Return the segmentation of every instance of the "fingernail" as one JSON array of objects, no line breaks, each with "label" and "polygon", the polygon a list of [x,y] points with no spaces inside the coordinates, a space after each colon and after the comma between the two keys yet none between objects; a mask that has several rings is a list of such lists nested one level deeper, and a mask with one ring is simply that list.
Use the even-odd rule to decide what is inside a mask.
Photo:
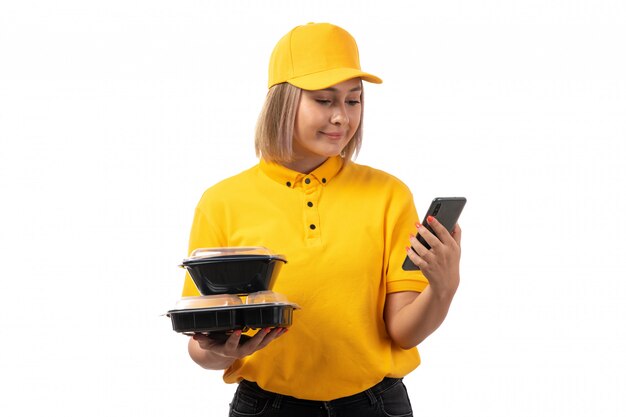
[{"label": "fingernail", "polygon": [[415,225],[418,229],[422,226],[421,223],[417,222],[416,221]]},{"label": "fingernail", "polygon": [[415,237],[413,234],[409,233],[409,239],[411,239]]},{"label": "fingernail", "polygon": [[265,328],[264,331],[266,333],[268,333],[272,330],[269,328]]},{"label": "fingernail", "polygon": [[428,223],[431,223],[434,219],[434,217],[429,215],[427,218]]},{"label": "fingernail", "polygon": [[234,333],[236,336],[240,336],[242,333],[242,331],[240,330],[235,331]]},{"label": "fingernail", "polygon": [[407,246],[406,245],[405,249],[408,254],[410,252],[410,248]]}]

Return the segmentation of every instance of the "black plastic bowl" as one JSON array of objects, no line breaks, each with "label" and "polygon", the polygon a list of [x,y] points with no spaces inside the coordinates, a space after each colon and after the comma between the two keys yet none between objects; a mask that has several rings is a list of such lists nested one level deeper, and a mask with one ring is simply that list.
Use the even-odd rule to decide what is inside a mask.
[{"label": "black plastic bowl", "polygon": [[282,256],[264,255],[232,255],[218,256],[205,259],[193,259],[183,261],[182,266],[186,268],[199,291],[203,295],[228,294],[244,294],[271,289],[276,278],[286,260]]},{"label": "black plastic bowl", "polygon": [[289,327],[292,323],[293,310],[298,307],[291,304],[260,304],[258,305],[248,305],[230,306],[201,309],[173,310],[169,311],[167,315],[171,318],[173,330],[177,332],[221,332],[237,330],[255,329],[269,327]]}]

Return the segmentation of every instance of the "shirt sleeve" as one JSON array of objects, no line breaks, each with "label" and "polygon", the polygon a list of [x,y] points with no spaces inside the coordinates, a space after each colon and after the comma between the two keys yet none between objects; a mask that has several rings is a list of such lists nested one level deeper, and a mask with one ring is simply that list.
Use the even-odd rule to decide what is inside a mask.
[{"label": "shirt sleeve", "polygon": [[417,233],[415,223],[419,221],[411,193],[407,186],[400,182],[394,190],[388,212],[386,223],[385,240],[386,292],[391,293],[405,291],[421,292],[428,286],[428,281],[421,271],[406,271],[401,268],[406,256],[406,248],[409,244],[408,235]]},{"label": "shirt sleeve", "polygon": [[[196,208],[191,229],[189,241],[188,255],[194,250],[200,248],[222,247],[227,245],[227,240],[223,231],[224,218],[223,211],[219,207],[216,200],[212,199],[209,193],[205,193]],[[182,294],[183,297],[192,296],[199,296],[200,294],[196,286],[187,271],[185,278]]]}]

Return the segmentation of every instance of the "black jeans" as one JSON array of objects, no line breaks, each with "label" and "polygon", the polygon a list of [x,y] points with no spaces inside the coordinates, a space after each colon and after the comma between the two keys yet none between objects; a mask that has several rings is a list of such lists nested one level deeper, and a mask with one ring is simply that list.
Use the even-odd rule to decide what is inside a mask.
[{"label": "black jeans", "polygon": [[413,417],[412,410],[406,389],[401,379],[385,378],[379,383],[367,390],[351,396],[328,401],[315,401],[303,400],[266,391],[262,389],[255,383],[244,380],[239,385],[230,406],[230,417],[264,417],[268,416],[277,417],[283,416],[296,417]]}]

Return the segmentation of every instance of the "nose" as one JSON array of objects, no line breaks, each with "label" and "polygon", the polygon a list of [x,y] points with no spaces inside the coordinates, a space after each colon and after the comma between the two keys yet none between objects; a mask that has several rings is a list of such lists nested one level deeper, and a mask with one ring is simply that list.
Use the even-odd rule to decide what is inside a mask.
[{"label": "nose", "polygon": [[333,112],[331,116],[331,124],[339,126],[344,125],[348,123],[349,119],[347,111],[345,104],[339,104],[333,108]]}]

